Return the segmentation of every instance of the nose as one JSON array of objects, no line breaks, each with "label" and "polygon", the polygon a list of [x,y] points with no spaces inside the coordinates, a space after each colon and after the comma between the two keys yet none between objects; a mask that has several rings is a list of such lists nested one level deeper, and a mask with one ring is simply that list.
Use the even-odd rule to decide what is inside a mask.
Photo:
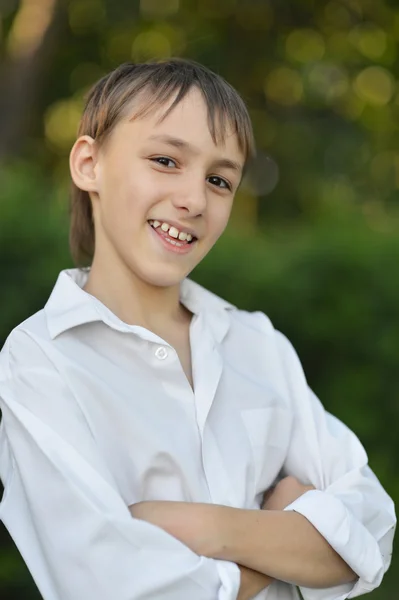
[{"label": "nose", "polygon": [[191,178],[191,181],[186,181],[173,195],[173,204],[176,209],[186,212],[187,216],[194,217],[203,215],[206,209],[207,201],[207,196],[206,183],[203,179],[194,181]]}]

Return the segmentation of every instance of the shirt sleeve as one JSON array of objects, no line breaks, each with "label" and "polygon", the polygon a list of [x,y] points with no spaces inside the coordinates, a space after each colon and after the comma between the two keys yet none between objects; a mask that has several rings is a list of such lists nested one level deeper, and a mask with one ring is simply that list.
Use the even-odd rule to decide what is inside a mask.
[{"label": "shirt sleeve", "polygon": [[172,536],[154,525],[132,518],[116,487],[112,476],[98,452],[90,428],[72,394],[46,355],[27,335],[24,340],[19,340],[17,353],[13,355],[8,342],[0,358],[0,406],[3,417],[0,430],[0,474],[6,489],[0,507],[0,516],[15,542],[45,600],[82,600],[90,597],[99,600],[141,600],[152,598],[168,600],[236,600],[240,583],[239,571],[236,565],[199,556]]},{"label": "shirt sleeve", "polygon": [[305,600],[342,600],[355,597],[377,588],[391,562],[392,546],[396,522],[394,504],[368,465],[366,452],[355,434],[336,418],[327,412],[313,392],[309,389],[299,360],[292,346],[282,334],[277,333],[284,371],[293,405],[294,421],[290,447],[284,468],[285,474],[295,476],[306,484],[313,484],[316,490],[308,492],[288,506],[285,510],[292,510],[304,515],[359,577],[355,583],[322,590],[300,588]]}]

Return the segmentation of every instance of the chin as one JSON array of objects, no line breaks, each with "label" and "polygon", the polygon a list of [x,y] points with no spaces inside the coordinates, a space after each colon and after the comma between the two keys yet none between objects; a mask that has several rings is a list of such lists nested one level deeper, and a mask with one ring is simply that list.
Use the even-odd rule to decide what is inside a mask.
[{"label": "chin", "polygon": [[148,269],[143,273],[137,273],[141,280],[150,285],[156,287],[173,287],[179,285],[186,277],[189,273],[180,269],[164,267],[160,265],[155,268],[155,264],[152,269]]}]

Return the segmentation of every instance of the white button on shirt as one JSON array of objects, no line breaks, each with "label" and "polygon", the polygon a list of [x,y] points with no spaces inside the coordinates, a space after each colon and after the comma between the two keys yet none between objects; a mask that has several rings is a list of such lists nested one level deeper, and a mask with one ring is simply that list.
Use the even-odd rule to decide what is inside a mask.
[{"label": "white button on shirt", "polygon": [[168,351],[162,346],[156,349],[155,354],[159,360],[163,360],[167,358],[168,354]]},{"label": "white button on shirt", "polygon": [[[127,325],[83,289],[87,274],[83,270],[63,271],[45,308],[14,329],[0,355],[0,405],[3,415],[0,433],[0,475],[5,487],[0,515],[23,556],[45,600],[236,600],[239,587],[239,569],[232,563],[200,557],[164,531],[148,523],[131,518],[127,506],[145,500],[209,502],[242,508],[259,508],[262,496],[282,471],[316,487],[286,508],[303,514],[359,576],[358,582],[325,590],[301,589],[304,600],[339,600],[354,597],[378,586],[390,562],[395,520],[393,504],[368,466],[366,453],[355,435],[326,411],[308,387],[298,358],[285,336],[275,331],[265,315],[240,311],[187,279],[181,286],[181,301],[194,315],[190,329],[194,391],[189,384],[173,349],[162,339],[142,327]],[[277,581],[257,596],[257,600],[293,600],[299,598],[296,587]]]}]

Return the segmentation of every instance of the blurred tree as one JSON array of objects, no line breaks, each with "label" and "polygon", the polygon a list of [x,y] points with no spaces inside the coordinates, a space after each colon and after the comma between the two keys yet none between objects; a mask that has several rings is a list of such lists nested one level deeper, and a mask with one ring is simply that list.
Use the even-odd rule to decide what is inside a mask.
[{"label": "blurred tree", "polygon": [[32,118],[40,116],[35,114],[36,105],[43,87],[47,85],[46,72],[53,53],[55,44],[60,42],[60,30],[61,16],[64,12],[61,7],[60,0],[22,0],[12,18],[8,33],[4,41],[5,56],[0,66],[0,86],[3,92],[0,97],[0,161],[7,157],[20,153],[24,147],[30,128]]}]

